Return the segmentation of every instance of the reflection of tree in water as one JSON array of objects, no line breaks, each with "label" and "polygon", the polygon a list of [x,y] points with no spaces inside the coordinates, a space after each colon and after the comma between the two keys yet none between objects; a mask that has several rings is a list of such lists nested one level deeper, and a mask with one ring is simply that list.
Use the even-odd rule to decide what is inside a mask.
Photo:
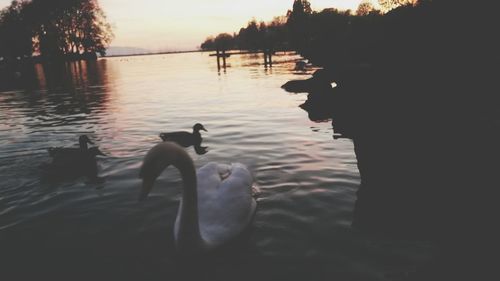
[{"label": "reflection of tree in water", "polygon": [[36,127],[40,126],[44,127],[62,123],[85,120],[89,117],[92,112],[106,110],[109,103],[109,94],[113,91],[108,87],[112,84],[108,82],[108,67],[106,59],[96,61],[82,61],[61,63],[39,64],[34,65],[32,71],[23,73],[25,81],[30,81],[23,85],[25,94],[20,94],[14,95],[9,98],[10,101],[16,102],[18,108],[32,108],[25,111],[28,117],[39,118],[47,118],[42,122],[36,122],[32,125]]},{"label": "reflection of tree in water", "polygon": [[36,72],[36,78],[39,84],[38,85],[41,90],[57,91],[58,90],[67,90],[72,91],[87,90],[95,86],[106,86],[107,78],[105,74],[107,69],[107,60],[100,60],[98,61],[80,61],[61,63],[56,63],[38,64],[35,66]]}]

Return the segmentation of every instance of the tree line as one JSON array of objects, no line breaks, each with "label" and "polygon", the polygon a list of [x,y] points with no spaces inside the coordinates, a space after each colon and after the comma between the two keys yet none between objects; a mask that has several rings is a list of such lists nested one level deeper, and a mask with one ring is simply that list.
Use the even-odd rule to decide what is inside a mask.
[{"label": "tree line", "polygon": [[358,25],[365,25],[373,23],[374,18],[382,16],[385,13],[399,6],[412,5],[416,5],[416,0],[378,0],[381,10],[378,10],[372,2],[368,0],[361,2],[356,11],[347,10],[347,12],[332,8],[325,9],[318,12],[313,10],[309,1],[305,0],[294,0],[292,9],[287,12],[286,16],[275,17],[271,22],[258,22],[254,19],[248,22],[247,26],[240,29],[238,33],[222,33],[216,36],[209,37],[199,46],[203,50],[229,49],[252,50],[261,50],[265,49],[282,50],[296,50],[300,52],[306,51],[307,46],[313,42],[318,41],[326,34],[336,33],[335,36],[342,36],[337,33],[346,33],[351,27],[347,26],[354,22]]},{"label": "tree line", "polygon": [[16,61],[37,58],[42,58],[47,60],[62,59],[95,59],[98,53],[105,56],[106,48],[114,37],[111,26],[107,21],[106,17],[97,0],[13,0],[9,6],[0,11],[0,59],[8,61]]},{"label": "tree line", "polygon": [[[285,16],[278,17],[268,23],[252,20],[237,33],[230,34],[224,33],[208,38],[200,46],[202,50],[228,49],[257,50],[267,49],[276,50],[292,50],[297,52],[319,66],[356,64],[363,63],[373,64],[397,57],[406,60],[424,55],[433,56],[439,45],[434,43],[434,48],[430,42],[440,42],[451,51],[462,49],[466,51],[477,50],[477,54],[484,54],[486,49],[489,55],[496,58],[498,52],[492,51],[498,36],[499,17],[493,15],[499,10],[494,1],[479,0],[474,2],[461,2],[450,0],[378,0],[377,5],[369,0],[362,1],[355,11],[348,10],[344,11],[333,8],[314,11],[308,0],[294,0],[292,7]],[[452,40],[457,40],[454,45],[441,40],[455,34]],[[476,44],[485,40],[489,43]],[[475,41],[470,38],[482,37]],[[470,34],[466,36],[455,33]]]},{"label": "tree line", "polygon": [[230,33],[222,33],[214,37],[209,37],[201,44],[200,48],[203,50],[228,50],[232,49],[249,50],[253,51],[267,49],[288,49],[288,31],[286,27],[286,17],[280,16],[282,17],[276,17],[270,22],[266,23],[262,21],[258,23],[254,18],[248,22],[247,26],[240,29],[238,33],[228,34]]}]

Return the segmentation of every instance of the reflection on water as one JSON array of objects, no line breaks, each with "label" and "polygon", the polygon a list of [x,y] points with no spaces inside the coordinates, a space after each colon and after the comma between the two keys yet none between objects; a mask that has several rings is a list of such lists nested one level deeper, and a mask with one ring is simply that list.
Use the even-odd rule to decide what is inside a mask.
[{"label": "reflection on water", "polygon": [[[60,65],[38,65],[22,73],[21,77],[0,85],[0,252],[0,262],[8,270],[7,274],[21,277],[44,276],[60,279],[70,276],[83,278],[168,280],[186,278],[186,272],[174,255],[172,229],[180,195],[180,177],[174,169],[168,170],[159,178],[157,185],[147,202],[137,203],[140,182],[138,172],[143,156],[159,139],[160,132],[189,128],[199,119],[210,131],[203,134],[203,145],[210,147],[210,153],[197,153],[196,149],[186,149],[198,167],[210,162],[240,162],[248,166],[261,190],[253,228],[245,243],[212,256],[207,262],[196,264],[198,269],[189,273],[220,280],[332,280],[385,280],[388,273],[411,271],[429,258],[429,247],[424,243],[393,241],[352,232],[350,227],[359,177],[352,143],[347,139],[332,140],[332,129],[329,123],[313,123],[298,106],[306,100],[305,96],[285,93],[279,86],[297,76],[294,72],[296,56],[281,54],[273,57],[273,67],[264,67],[262,55],[230,56],[225,72],[219,73],[215,59],[206,53],[181,54],[100,59],[96,62],[77,62]],[[46,148],[57,146],[72,147],[80,134],[87,134],[107,156],[96,161],[99,176],[107,178],[103,183],[88,182],[84,176],[55,183],[42,181],[41,164],[51,162]]]}]

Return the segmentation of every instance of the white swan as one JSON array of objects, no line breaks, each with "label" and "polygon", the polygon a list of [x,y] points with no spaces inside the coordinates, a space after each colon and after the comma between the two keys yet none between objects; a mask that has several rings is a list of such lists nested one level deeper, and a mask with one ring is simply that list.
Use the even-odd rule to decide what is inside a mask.
[{"label": "white swan", "polygon": [[183,194],[174,227],[174,235],[176,247],[181,253],[195,253],[215,248],[231,240],[240,234],[251,223],[256,207],[256,202],[252,195],[252,184],[253,180],[251,175],[244,165],[237,163],[228,165],[213,163],[208,163],[196,171],[192,159],[179,145],[171,142],[163,142],[153,147],[145,156],[140,173],[142,180],[141,200],[146,197],[152,188],[156,179],[168,165],[173,165],[179,170],[183,181]]}]

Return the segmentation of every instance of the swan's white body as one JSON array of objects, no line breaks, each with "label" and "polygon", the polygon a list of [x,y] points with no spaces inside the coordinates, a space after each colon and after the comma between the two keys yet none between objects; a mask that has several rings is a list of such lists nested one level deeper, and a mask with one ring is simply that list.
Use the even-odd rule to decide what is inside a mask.
[{"label": "swan's white body", "polygon": [[176,166],[179,170],[183,179],[184,190],[174,227],[174,235],[177,248],[181,251],[194,252],[213,249],[231,240],[240,234],[251,223],[256,207],[256,202],[252,195],[252,184],[253,180],[251,175],[244,165],[237,163],[228,165],[213,163],[208,163],[195,172],[193,162],[187,153],[177,145],[169,142],[165,142],[157,145],[151,149],[145,157],[141,171],[141,176],[143,180],[143,197],[149,192],[157,176],[170,164]]},{"label": "swan's white body", "polygon": [[[252,177],[249,172],[242,164],[236,163],[231,165],[227,165],[214,163],[209,163],[202,167],[197,171],[198,213],[200,235],[203,241],[204,246],[210,248],[216,247],[232,239],[242,232],[250,223],[255,210],[256,204],[251,192],[252,181]],[[179,241],[180,229],[183,213],[182,206],[180,206],[175,224],[174,233],[176,241]]]}]

